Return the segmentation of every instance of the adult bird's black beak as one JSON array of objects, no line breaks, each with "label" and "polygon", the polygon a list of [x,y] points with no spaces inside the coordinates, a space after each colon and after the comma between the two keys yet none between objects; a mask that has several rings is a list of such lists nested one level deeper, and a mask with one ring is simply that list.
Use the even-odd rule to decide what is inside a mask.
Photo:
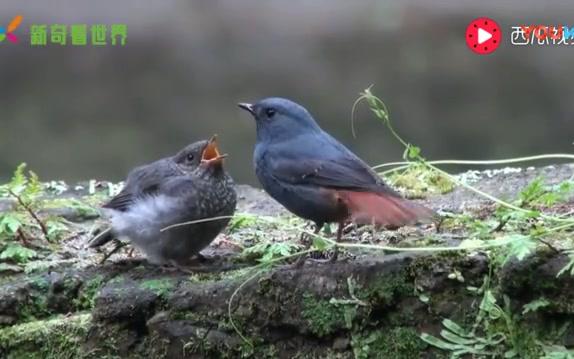
[{"label": "adult bird's black beak", "polygon": [[254,115],[254,112],[253,105],[248,103],[238,103],[238,105],[240,108],[245,110],[249,112],[253,115]]}]

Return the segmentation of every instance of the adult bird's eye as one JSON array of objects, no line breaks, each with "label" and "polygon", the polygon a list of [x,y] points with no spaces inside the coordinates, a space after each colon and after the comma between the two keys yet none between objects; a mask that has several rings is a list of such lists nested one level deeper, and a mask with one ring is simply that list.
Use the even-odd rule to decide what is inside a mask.
[{"label": "adult bird's eye", "polygon": [[188,161],[191,161],[189,162],[193,161],[194,157],[195,156],[191,153],[186,155],[188,156],[186,157]]},{"label": "adult bird's eye", "polygon": [[265,111],[268,118],[272,118],[275,114],[277,112],[273,109],[271,108],[267,108],[269,109],[265,109],[267,110]]}]

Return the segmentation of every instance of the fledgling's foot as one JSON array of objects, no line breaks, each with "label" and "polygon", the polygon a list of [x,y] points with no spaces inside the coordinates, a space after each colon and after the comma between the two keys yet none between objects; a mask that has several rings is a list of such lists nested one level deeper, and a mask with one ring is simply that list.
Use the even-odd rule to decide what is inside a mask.
[{"label": "fledgling's foot", "polygon": [[173,273],[178,272],[180,271],[179,267],[176,266],[171,264],[164,264],[160,265],[160,268],[163,273]]},{"label": "fledgling's foot", "polygon": [[176,263],[173,263],[169,264],[165,264],[160,267],[162,272],[167,273],[173,273],[182,272],[188,274],[193,274],[201,271],[199,267],[186,266],[177,264]]},{"label": "fledgling's foot", "polygon": [[128,245],[127,244],[127,243],[119,241],[120,240],[115,239],[113,240],[116,245],[111,251],[105,254],[99,263],[100,264],[102,264],[114,254],[118,252],[118,251]]},{"label": "fledgling's foot", "polygon": [[209,272],[209,267],[198,265],[200,266],[196,266],[178,265],[175,268],[180,271],[184,273],[191,274],[200,273],[204,273]]},{"label": "fledgling's foot", "polygon": [[161,265],[163,266],[161,267],[167,271],[180,271],[188,274],[192,274],[200,272],[209,272],[211,267],[207,264],[210,262],[210,258],[198,254],[193,258],[183,261],[170,260],[168,264]]},{"label": "fledgling's foot", "polygon": [[197,253],[193,259],[191,260],[194,261],[195,261],[199,263],[209,263],[210,259],[206,257],[200,253]]}]

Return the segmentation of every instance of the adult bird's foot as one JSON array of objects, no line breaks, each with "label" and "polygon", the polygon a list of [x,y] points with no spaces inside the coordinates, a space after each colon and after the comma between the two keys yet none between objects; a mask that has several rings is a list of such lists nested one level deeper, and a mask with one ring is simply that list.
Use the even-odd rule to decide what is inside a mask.
[{"label": "adult bird's foot", "polygon": [[329,263],[333,263],[337,261],[339,252],[338,247],[334,247],[333,252],[329,259],[328,258]]},{"label": "adult bird's foot", "polygon": [[[333,250],[333,251],[329,256],[329,252],[325,258],[316,258],[310,257],[309,260],[314,262],[317,263],[333,263],[337,261],[338,257],[338,250],[336,246]],[[306,258],[304,255],[303,259],[303,263]]]},{"label": "adult bird's foot", "polygon": [[297,259],[292,265],[292,268],[297,269],[299,269],[303,267],[305,262],[307,258],[307,254],[301,254]]},{"label": "adult bird's foot", "polygon": [[323,259],[310,259],[313,261],[317,263],[321,263],[330,264],[337,262],[338,258],[339,257],[335,255],[331,255],[329,258]]}]

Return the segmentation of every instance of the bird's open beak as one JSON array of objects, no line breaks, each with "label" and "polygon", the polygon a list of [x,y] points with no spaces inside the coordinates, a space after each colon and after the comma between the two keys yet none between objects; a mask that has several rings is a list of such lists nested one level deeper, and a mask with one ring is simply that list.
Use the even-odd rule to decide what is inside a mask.
[{"label": "bird's open beak", "polygon": [[203,151],[202,156],[201,163],[209,165],[220,165],[223,163],[223,159],[228,156],[225,154],[220,154],[217,144],[217,137],[215,134],[208,142],[208,143]]},{"label": "bird's open beak", "polygon": [[254,115],[254,112],[253,105],[248,103],[238,103],[238,105],[240,108],[245,110],[249,112],[253,115]]}]

